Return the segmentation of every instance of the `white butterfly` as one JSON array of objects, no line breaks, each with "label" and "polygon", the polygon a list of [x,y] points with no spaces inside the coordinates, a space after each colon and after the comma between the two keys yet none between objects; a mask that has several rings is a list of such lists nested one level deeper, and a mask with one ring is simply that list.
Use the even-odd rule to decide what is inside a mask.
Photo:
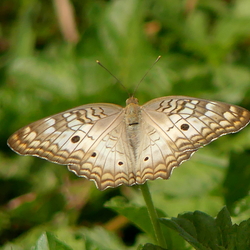
[{"label": "white butterfly", "polygon": [[153,180],[159,178],[168,179],[173,169],[189,158],[196,150],[223,135],[229,133],[234,133],[245,127],[250,122],[250,112],[244,108],[224,103],[205,100],[183,96],[169,96],[154,99],[141,106],[138,105],[138,100],[132,97],[127,100],[125,108],[114,104],[98,103],[83,105],[35,122],[19,130],[9,138],[8,145],[16,152],[22,155],[31,155],[40,157],[59,164],[68,165],[68,169],[78,175],[94,181],[99,190],[103,190],[109,187],[116,187],[123,184],[129,185],[142,184],[147,180]]}]

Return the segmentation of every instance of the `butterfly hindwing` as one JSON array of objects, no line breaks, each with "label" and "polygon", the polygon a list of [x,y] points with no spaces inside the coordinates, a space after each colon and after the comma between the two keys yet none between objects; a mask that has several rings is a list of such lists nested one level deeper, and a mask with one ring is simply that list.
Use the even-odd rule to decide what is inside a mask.
[{"label": "butterfly hindwing", "polygon": [[115,124],[112,130],[107,133],[103,136],[99,142],[93,145],[93,149],[91,155],[85,156],[76,164],[71,164],[68,166],[69,170],[75,172],[78,176],[85,177],[91,180],[94,180],[97,186],[101,190],[105,189],[108,187],[116,187],[122,185],[122,184],[131,185],[135,184],[133,170],[130,166],[135,166],[135,162],[133,159],[133,153],[131,149],[128,145],[126,135],[126,127],[124,123],[124,120],[117,117]]}]

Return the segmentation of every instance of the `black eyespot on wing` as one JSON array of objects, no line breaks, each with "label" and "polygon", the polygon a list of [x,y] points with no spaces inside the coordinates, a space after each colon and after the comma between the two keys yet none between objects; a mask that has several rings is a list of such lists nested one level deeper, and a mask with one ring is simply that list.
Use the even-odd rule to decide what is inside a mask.
[{"label": "black eyespot on wing", "polygon": [[72,144],[73,143],[77,143],[80,139],[80,138],[77,134],[75,137],[74,135],[71,139]]},{"label": "black eyespot on wing", "polygon": [[184,123],[185,124],[182,124],[180,128],[185,131],[189,129],[189,125]]},{"label": "black eyespot on wing", "polygon": [[124,163],[120,161],[118,163],[119,166],[122,166]]},{"label": "black eyespot on wing", "polygon": [[148,161],[149,159],[149,157],[145,157],[144,160],[144,161]]},{"label": "black eyespot on wing", "polygon": [[96,157],[97,153],[96,155],[96,152],[93,152],[91,156],[92,157]]}]

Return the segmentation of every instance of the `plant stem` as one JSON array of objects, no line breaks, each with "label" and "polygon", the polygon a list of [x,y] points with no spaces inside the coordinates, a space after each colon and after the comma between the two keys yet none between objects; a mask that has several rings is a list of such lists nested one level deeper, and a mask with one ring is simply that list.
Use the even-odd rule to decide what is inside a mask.
[{"label": "plant stem", "polygon": [[158,218],[158,216],[155,208],[153,202],[149,189],[147,183],[140,185],[140,188],[144,198],[148,211],[151,222],[152,223],[155,234],[156,242],[157,240],[158,245],[164,248],[167,248],[167,245],[164,238]]}]

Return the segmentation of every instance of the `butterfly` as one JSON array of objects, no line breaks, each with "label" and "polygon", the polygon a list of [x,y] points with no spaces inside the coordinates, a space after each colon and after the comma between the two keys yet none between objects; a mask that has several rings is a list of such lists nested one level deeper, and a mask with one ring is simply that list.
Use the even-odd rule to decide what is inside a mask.
[{"label": "butterfly", "polygon": [[8,144],[12,150],[21,155],[33,155],[60,164],[67,165],[69,170],[81,177],[94,181],[98,189],[103,190],[109,187],[116,187],[124,184],[128,185],[143,184],[148,180],[152,180],[160,178],[165,179],[169,178],[173,169],[190,158],[192,154],[202,147],[223,135],[237,132],[246,126],[250,120],[250,112],[241,107],[224,103],[183,96],[168,96],[154,99],[141,106],[138,104],[138,100],[134,97],[127,99],[125,108],[115,104],[103,103],[86,104],[40,120],[22,128],[13,134],[8,140]]}]

